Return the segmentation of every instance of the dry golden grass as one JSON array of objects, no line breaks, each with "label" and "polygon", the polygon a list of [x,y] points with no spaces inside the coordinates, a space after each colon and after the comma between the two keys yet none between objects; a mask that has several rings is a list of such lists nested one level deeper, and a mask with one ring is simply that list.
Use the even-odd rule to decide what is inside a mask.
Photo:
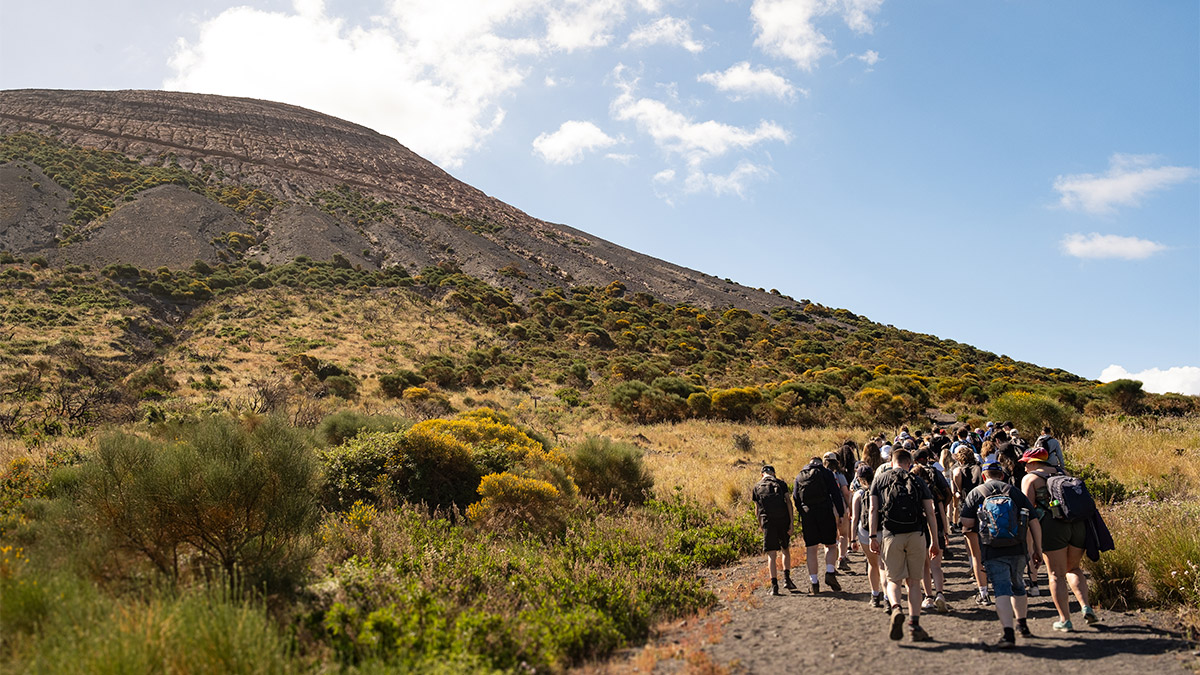
[{"label": "dry golden grass", "polygon": [[1200,494],[1200,420],[1167,418],[1155,422],[1134,420],[1122,421],[1116,418],[1090,418],[1085,422],[1090,434],[1064,448],[1064,453],[1074,461],[1090,462],[1109,472],[1117,479],[1129,487],[1137,487],[1149,481],[1157,481],[1168,475],[1191,494]]},{"label": "dry golden grass", "polygon": [[[772,464],[780,477],[791,478],[812,458],[839,448],[844,440],[852,439],[861,446],[871,432],[867,429],[837,428],[805,429],[701,420],[659,425],[632,425],[596,417],[582,421],[577,437],[562,439],[565,444],[590,435],[601,435],[638,444],[646,449],[646,461],[660,489],[679,486],[685,494],[705,503],[726,507],[734,506],[748,499],[750,489],[760,478],[759,467],[765,463]],[[755,445],[749,454],[735,450],[733,435],[748,433]]]}]

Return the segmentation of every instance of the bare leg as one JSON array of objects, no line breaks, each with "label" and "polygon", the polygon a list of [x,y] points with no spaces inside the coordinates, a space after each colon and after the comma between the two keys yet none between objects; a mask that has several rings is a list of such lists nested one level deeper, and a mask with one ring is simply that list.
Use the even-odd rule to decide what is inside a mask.
[{"label": "bare leg", "polygon": [[879,556],[867,550],[866,555],[868,566],[868,576],[871,589],[873,593],[878,593],[881,589],[881,572],[879,564]]},{"label": "bare leg", "polygon": [[929,565],[932,577],[934,589],[936,593],[944,593],[944,572],[942,566],[942,556],[940,552]]},{"label": "bare leg", "polygon": [[1067,549],[1059,549],[1059,550],[1044,552],[1044,556],[1048,573],[1051,595],[1060,621],[1069,621],[1070,613],[1067,578]]},{"label": "bare leg", "polygon": [[1071,589],[1081,606],[1090,606],[1087,580],[1080,566],[1083,550],[1069,545],[1066,550],[1067,580]]},{"label": "bare leg", "polygon": [[772,579],[777,579],[777,574],[776,551],[767,551],[767,565],[769,573],[769,577]]},{"label": "bare leg", "polygon": [[909,617],[920,617],[922,599],[920,589],[920,579],[916,577],[911,577],[906,580],[908,591],[908,595]]},{"label": "bare leg", "polygon": [[791,568],[790,551],[790,547],[782,547],[782,560],[784,572],[789,572]]},{"label": "bare leg", "polygon": [[997,596],[995,599],[995,606],[1001,624],[1003,628],[1010,629],[1014,627],[1014,600],[1013,596]]},{"label": "bare leg", "polygon": [[807,569],[810,576],[816,576],[818,573],[818,554],[819,546],[810,546],[806,548],[806,559]]}]

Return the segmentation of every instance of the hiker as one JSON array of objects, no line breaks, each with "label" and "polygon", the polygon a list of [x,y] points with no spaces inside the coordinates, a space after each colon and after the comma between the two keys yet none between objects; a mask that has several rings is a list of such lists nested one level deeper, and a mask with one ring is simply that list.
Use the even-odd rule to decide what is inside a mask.
[{"label": "hiker", "polygon": [[977,447],[971,444],[969,436],[969,432],[967,428],[963,427],[956,432],[956,441],[951,444],[951,451],[955,452],[964,445],[971,448],[972,452],[976,451]]},{"label": "hiker", "polygon": [[856,545],[860,548],[867,560],[867,574],[871,590],[870,603],[872,607],[883,607],[882,576],[879,555],[871,550],[869,534],[870,499],[869,492],[875,473],[873,467],[863,463],[856,470],[855,490],[852,497],[851,519],[855,529]]},{"label": "hiker", "polygon": [[[962,443],[957,449],[955,455],[958,464],[952,473],[951,481],[957,506],[961,514],[961,506],[967,495],[984,480],[981,468],[977,462],[977,456],[969,443]],[[986,573],[983,566],[977,534],[971,529],[962,527],[960,519],[956,518],[967,545],[972,572],[977,584],[976,604],[987,606],[991,601],[988,592]]]},{"label": "hiker", "polygon": [[995,430],[995,421],[989,421],[986,425],[986,431],[982,436],[985,440],[991,437]]},{"label": "hiker", "polygon": [[837,559],[838,519],[844,516],[845,506],[841,487],[832,473],[822,465],[821,458],[815,457],[798,474],[793,491],[793,499],[799,515],[806,551],[806,561],[813,595],[819,593],[818,560],[818,548],[824,544],[826,551],[824,558],[826,566],[825,583],[829,588],[837,592],[841,591],[835,566]]},{"label": "hiker", "polygon": [[[848,507],[844,514],[838,518],[837,524],[838,536],[837,548],[838,552],[837,569],[847,571],[851,569],[850,562],[848,556],[851,533],[851,519]],[[824,467],[832,472],[840,488],[844,504],[848,506],[851,502],[851,495],[848,482],[842,471],[840,460],[834,452],[824,454]]]},{"label": "hiker", "polygon": [[934,532],[926,532],[927,538],[931,536],[935,537],[940,551],[935,557],[926,557],[922,579],[924,595],[922,610],[935,610],[943,614],[949,612],[944,593],[944,572],[942,566],[943,556],[947,549],[946,528],[944,505],[950,497],[950,488],[943,476],[927,463],[931,457],[929,450],[925,449],[918,452],[911,472],[922,480],[930,490],[935,508],[937,527]]},{"label": "hiker", "polygon": [[1047,425],[1043,427],[1042,434],[1035,440],[1034,447],[1044,447],[1047,451],[1048,455],[1048,459],[1047,463],[1061,470],[1065,470],[1065,459],[1060,441],[1053,436],[1051,426]]},{"label": "hiker", "polygon": [[913,457],[907,449],[899,448],[893,451],[889,470],[878,474],[873,481],[870,493],[870,514],[869,537],[871,550],[883,555],[887,580],[886,590],[891,610],[889,639],[901,640],[904,630],[904,616],[901,606],[901,583],[907,584],[910,634],[914,643],[932,639],[919,623],[921,604],[920,593],[926,555],[931,559],[940,553],[936,539],[926,541],[925,532],[935,533],[937,528],[932,495],[924,482],[910,472]]},{"label": "hiker", "polygon": [[859,459],[858,452],[858,447],[854,440],[847,438],[836,452],[836,456],[840,464],[840,470],[848,484],[854,480],[854,475],[855,467]]},{"label": "hiker", "polygon": [[[1031,517],[1034,509],[1033,504],[1019,489],[1004,480],[1007,475],[999,463],[991,463],[983,467],[985,482],[972,490],[965,498],[960,516],[964,528],[977,531],[980,538],[981,554],[988,578],[994,591],[996,611],[1003,630],[1002,637],[993,645],[1001,650],[1015,646],[1015,632],[1019,632],[1024,639],[1032,636],[1027,624],[1028,599],[1023,581],[1023,571],[1031,559],[1035,560],[1041,555],[1042,535],[1039,522]],[[1027,547],[1027,529],[1032,536],[1032,552]]]},{"label": "hiker", "polygon": [[880,445],[874,441],[869,441],[864,445],[863,450],[862,462],[871,467],[873,471],[886,462],[880,451]]},{"label": "hiker", "polygon": [[1070,617],[1070,604],[1067,589],[1068,585],[1081,606],[1084,619],[1090,625],[1100,620],[1089,602],[1087,582],[1080,565],[1086,541],[1086,524],[1084,520],[1068,521],[1062,515],[1062,505],[1051,499],[1048,479],[1058,475],[1064,475],[1062,471],[1048,463],[1048,452],[1043,446],[1026,451],[1020,461],[1026,464],[1026,474],[1021,487],[1024,494],[1036,507],[1035,515],[1041,520],[1042,551],[1047,569],[1051,596],[1060,619],[1051,626],[1057,631],[1070,632],[1074,629]]},{"label": "hiker", "polygon": [[776,477],[774,466],[764,465],[761,478],[752,490],[752,497],[763,533],[763,548],[767,555],[767,563],[771,584],[770,596],[780,596],[777,574],[776,553],[782,551],[782,562],[785,589],[792,590],[797,589],[790,577],[790,537],[793,529],[794,519],[791,502],[788,498],[789,488],[786,482]]}]

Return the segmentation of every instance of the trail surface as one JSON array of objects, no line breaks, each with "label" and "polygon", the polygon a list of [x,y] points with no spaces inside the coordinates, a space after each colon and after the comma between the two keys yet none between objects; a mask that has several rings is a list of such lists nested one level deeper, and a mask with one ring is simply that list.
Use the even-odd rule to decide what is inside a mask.
[{"label": "trail surface", "polygon": [[1034,638],[1018,640],[1014,650],[994,651],[986,645],[999,637],[1000,627],[993,607],[978,607],[973,600],[973,581],[969,580],[962,537],[955,537],[950,545],[959,558],[944,563],[949,614],[922,613],[921,625],[934,637],[931,643],[913,643],[907,633],[899,643],[888,639],[888,612],[869,606],[869,588],[862,554],[852,554],[853,573],[841,572],[842,593],[829,591],[823,584],[819,595],[810,595],[803,563],[796,563],[795,581],[804,590],[781,597],[766,596],[767,574],[761,559],[747,559],[736,565],[712,572],[711,584],[722,600],[715,612],[664,627],[655,641],[595,669],[604,672],[655,672],[758,673],[783,672],[844,673],[998,673],[1136,673],[1162,675],[1194,673],[1196,654],[1172,627],[1171,614],[1149,611],[1100,611],[1101,623],[1087,627],[1073,601],[1075,633],[1056,633],[1050,626],[1057,619],[1042,572],[1042,596],[1030,599],[1029,622]]}]

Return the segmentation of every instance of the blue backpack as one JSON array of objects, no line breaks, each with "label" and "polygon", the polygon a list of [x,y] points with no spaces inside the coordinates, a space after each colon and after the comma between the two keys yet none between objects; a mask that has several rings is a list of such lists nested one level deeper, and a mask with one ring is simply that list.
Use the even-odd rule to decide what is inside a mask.
[{"label": "blue backpack", "polygon": [[1001,491],[985,498],[977,511],[978,533],[982,544],[993,547],[1010,547],[1022,544],[1025,540],[1022,514],[1018,513],[1011,497]]}]

